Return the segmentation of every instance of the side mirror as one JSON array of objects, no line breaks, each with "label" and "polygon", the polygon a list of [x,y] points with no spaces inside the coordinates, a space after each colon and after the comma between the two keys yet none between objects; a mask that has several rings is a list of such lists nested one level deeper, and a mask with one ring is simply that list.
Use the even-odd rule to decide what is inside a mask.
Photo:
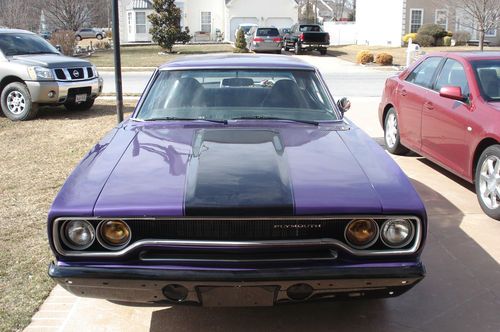
[{"label": "side mirror", "polygon": [[460,101],[464,102],[467,98],[462,94],[461,87],[455,86],[446,86],[441,88],[439,93],[441,97]]},{"label": "side mirror", "polygon": [[341,111],[343,113],[347,112],[351,107],[351,102],[346,98],[344,97],[337,101],[337,105]]}]

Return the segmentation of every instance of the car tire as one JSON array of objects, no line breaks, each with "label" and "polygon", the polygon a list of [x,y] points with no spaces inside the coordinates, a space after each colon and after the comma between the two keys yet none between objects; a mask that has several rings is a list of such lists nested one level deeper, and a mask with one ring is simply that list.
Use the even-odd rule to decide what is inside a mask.
[{"label": "car tire", "polygon": [[7,85],[3,90],[1,94],[1,107],[5,116],[14,121],[24,121],[32,119],[37,116],[38,109],[38,105],[33,103],[30,93],[26,85],[20,82],[14,82]]},{"label": "car tire", "polygon": [[398,120],[397,114],[394,108],[390,108],[388,111],[384,120],[384,141],[387,149],[390,153],[398,155],[402,155],[407,153],[410,151],[400,143]]},{"label": "car tire", "polygon": [[319,51],[321,55],[326,55],[327,53],[327,49],[320,49]]},{"label": "car tire", "polygon": [[78,41],[81,41],[82,39],[83,38],[79,35],[78,35],[74,38]]},{"label": "car tire", "polygon": [[67,102],[64,105],[65,109],[69,111],[85,111],[89,110],[93,107],[95,100],[96,99],[90,99],[86,101],[81,103]]},{"label": "car tire", "polygon": [[486,214],[493,219],[500,220],[500,145],[496,144],[485,149],[481,155],[476,166],[475,177],[475,187],[477,196],[481,207]]},{"label": "car tire", "polygon": [[103,38],[104,37],[100,34],[99,34],[95,37],[99,40],[102,40]]},{"label": "car tire", "polygon": [[300,44],[301,43],[297,42],[295,44],[295,53],[296,55],[300,55],[302,53]]}]

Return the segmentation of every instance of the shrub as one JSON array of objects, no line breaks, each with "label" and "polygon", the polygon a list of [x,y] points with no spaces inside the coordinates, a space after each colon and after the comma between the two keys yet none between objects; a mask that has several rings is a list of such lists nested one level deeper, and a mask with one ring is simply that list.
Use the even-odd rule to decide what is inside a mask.
[{"label": "shrub", "polygon": [[453,36],[453,39],[457,42],[454,44],[458,46],[462,45],[465,45],[467,42],[471,37],[470,33],[465,31],[456,31]]},{"label": "shrub", "polygon": [[374,60],[374,54],[368,51],[361,51],[357,54],[356,59],[357,63],[364,64],[368,63],[372,63]]},{"label": "shrub", "polygon": [[235,43],[235,47],[240,50],[239,52],[241,53],[241,50],[246,50],[247,45],[245,37],[245,33],[243,29],[239,29],[237,34],[237,38]]},{"label": "shrub", "polygon": [[448,30],[446,36],[453,37],[453,32],[449,31]]},{"label": "shrub", "polygon": [[411,41],[415,41],[417,34],[418,33],[409,33],[405,35],[404,35],[402,39],[406,46],[406,44],[408,44],[410,38],[413,40]]},{"label": "shrub", "polygon": [[375,60],[376,63],[382,65],[392,65],[393,61],[393,57],[391,54],[385,53],[379,53],[381,54],[377,54]]},{"label": "shrub", "polygon": [[416,43],[422,47],[427,47],[434,46],[435,42],[435,38],[429,35],[423,34],[418,33],[416,39],[415,38],[415,43]]},{"label": "shrub", "polygon": [[98,41],[94,43],[93,46],[96,49],[110,49],[111,47],[111,46],[110,42],[106,41]]},{"label": "shrub", "polygon": [[50,41],[54,46],[58,46],[61,48],[61,52],[66,55],[71,56],[74,54],[75,48],[77,44],[75,32],[70,30],[59,30],[53,33]]},{"label": "shrub", "polygon": [[444,28],[438,25],[434,24],[426,24],[421,27],[417,32],[417,34],[423,34],[432,36],[435,40],[445,37],[448,33]]},{"label": "shrub", "polygon": [[445,36],[443,39],[443,45],[446,46],[451,46],[451,42],[452,38],[451,36]]}]

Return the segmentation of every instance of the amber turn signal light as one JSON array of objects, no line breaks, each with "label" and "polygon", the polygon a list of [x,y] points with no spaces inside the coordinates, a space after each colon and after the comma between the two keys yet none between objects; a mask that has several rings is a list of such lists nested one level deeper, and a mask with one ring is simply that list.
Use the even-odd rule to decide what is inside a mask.
[{"label": "amber turn signal light", "polygon": [[345,233],[345,237],[347,242],[353,247],[359,249],[364,249],[374,244],[378,237],[378,231],[379,233],[378,224],[372,219],[355,219],[350,221],[346,228]]},{"label": "amber turn signal light", "polygon": [[110,220],[102,222],[99,228],[99,233],[102,240],[105,244],[114,247],[122,247],[126,245],[130,241],[131,237],[131,231],[128,225],[124,221],[118,220]]}]

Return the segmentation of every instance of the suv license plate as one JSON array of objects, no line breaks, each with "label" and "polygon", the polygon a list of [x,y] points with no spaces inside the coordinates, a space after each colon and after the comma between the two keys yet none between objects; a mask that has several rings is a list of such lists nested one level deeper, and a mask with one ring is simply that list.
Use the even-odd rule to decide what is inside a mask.
[{"label": "suv license plate", "polygon": [[87,94],[79,94],[75,96],[75,102],[78,103],[85,102],[87,99]]}]

